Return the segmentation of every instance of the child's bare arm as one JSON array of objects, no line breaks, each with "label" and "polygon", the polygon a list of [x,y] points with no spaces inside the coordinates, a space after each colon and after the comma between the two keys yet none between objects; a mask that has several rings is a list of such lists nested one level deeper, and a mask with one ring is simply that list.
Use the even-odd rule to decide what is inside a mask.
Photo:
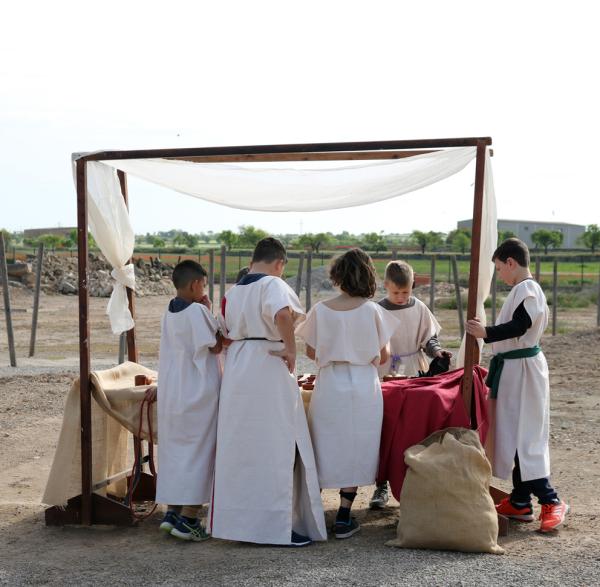
[{"label": "child's bare arm", "polygon": [[278,311],[275,316],[275,323],[284,345],[284,349],[277,351],[270,351],[270,355],[278,356],[282,358],[286,364],[290,373],[294,373],[296,361],[296,349],[293,316],[288,306]]},{"label": "child's bare arm", "polygon": [[386,344],[380,351],[380,358],[379,363],[382,364],[386,363],[390,356],[390,351],[389,344]]},{"label": "child's bare arm", "polygon": [[213,353],[214,354],[218,354],[222,351],[223,345],[223,337],[221,333],[217,332],[216,338],[217,342],[216,343],[213,347],[209,347],[209,352]]},{"label": "child's bare arm", "polygon": [[306,345],[306,355],[309,359],[314,360],[316,360],[316,353],[315,349],[311,346],[307,344]]}]

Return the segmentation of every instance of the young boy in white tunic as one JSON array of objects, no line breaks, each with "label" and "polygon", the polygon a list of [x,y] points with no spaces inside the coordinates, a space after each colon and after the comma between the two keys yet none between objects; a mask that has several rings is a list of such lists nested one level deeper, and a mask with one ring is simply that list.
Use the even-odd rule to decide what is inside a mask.
[{"label": "young boy in white tunic", "polygon": [[287,258],[285,248],[278,240],[270,237],[259,241],[254,251],[250,271],[227,292],[222,309],[226,337],[231,340],[226,357],[220,397],[215,475],[211,522],[213,537],[239,541],[296,546],[308,545],[312,540],[326,540],[326,531],[313,451],[301,395],[294,374],[296,355],[294,323],[305,315],[296,294],[281,278]]},{"label": "young boy in white tunic", "polygon": [[498,514],[529,523],[534,519],[531,498],[533,493],[541,505],[541,533],[557,529],[563,523],[570,506],[560,500],[550,483],[549,432],[549,377],[546,359],[539,346],[540,340],[548,322],[548,309],[545,296],[539,284],[533,280],[529,268],[529,251],[524,242],[512,237],[501,244],[492,257],[499,277],[507,284],[513,286],[500,311],[495,326],[482,327],[478,319],[467,320],[466,329],[469,334],[492,344],[493,355],[487,382],[491,388],[490,397],[496,401],[495,428],[489,432],[493,435],[493,474],[506,480],[512,472],[513,488],[510,496],[497,505]]},{"label": "young boy in white tunic", "polygon": [[[393,314],[400,322],[390,341],[390,356],[386,362],[379,367],[379,375],[402,375],[415,378],[420,372],[427,373],[429,369],[429,359],[445,359],[448,364],[452,353],[442,348],[438,340],[441,327],[427,306],[412,294],[414,282],[414,272],[412,266],[404,261],[396,260],[391,262],[385,267],[384,286],[386,290],[386,297],[379,302],[382,307]],[[389,500],[388,481],[378,481],[369,504],[372,509],[379,509],[385,507]]]},{"label": "young boy in white tunic", "polygon": [[378,464],[383,408],[383,402],[377,366],[388,358],[387,345],[399,322],[379,305],[369,300],[376,293],[376,278],[374,266],[369,256],[360,249],[352,249],[333,261],[330,271],[330,280],[342,290],[337,297],[316,304],[296,332],[306,343],[307,356],[316,361],[318,370],[309,410],[309,424],[314,445],[320,487],[340,489],[340,503],[333,531],[336,538],[348,538],[360,530],[360,524],[349,514],[359,486],[372,484],[375,480]]},{"label": "young boy in white tunic", "polygon": [[210,501],[213,477],[219,390],[221,375],[217,354],[222,347],[216,320],[210,312],[210,303],[205,293],[207,274],[200,264],[186,259],[174,268],[172,279],[177,291],[162,319],[159,358],[158,387],[149,390],[147,397],[158,396],[158,473],[156,502],[169,504],[160,528],[178,538],[190,541],[201,541],[210,537],[198,519],[199,508]]}]

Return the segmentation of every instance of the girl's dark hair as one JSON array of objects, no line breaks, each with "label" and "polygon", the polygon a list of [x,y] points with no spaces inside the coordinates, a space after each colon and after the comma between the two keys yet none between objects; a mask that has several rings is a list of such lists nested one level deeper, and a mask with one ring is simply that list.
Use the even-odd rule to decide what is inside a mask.
[{"label": "girl's dark hair", "polygon": [[530,261],[530,256],[528,247],[524,242],[517,238],[509,238],[502,242],[498,248],[495,251],[492,257],[492,261],[498,260],[505,263],[509,257],[514,259],[521,267],[529,267]]},{"label": "girl's dark hair", "polygon": [[334,285],[339,286],[341,290],[353,297],[357,297],[372,298],[376,292],[376,272],[372,261],[369,255],[359,248],[352,248],[342,255],[335,258],[331,264],[329,276]]}]

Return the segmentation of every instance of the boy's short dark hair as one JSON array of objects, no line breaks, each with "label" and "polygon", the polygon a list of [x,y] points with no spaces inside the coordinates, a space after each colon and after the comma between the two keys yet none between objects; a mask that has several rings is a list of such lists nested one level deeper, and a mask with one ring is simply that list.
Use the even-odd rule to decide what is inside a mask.
[{"label": "boy's short dark hair", "polygon": [[411,265],[404,261],[396,260],[388,263],[385,270],[384,279],[399,287],[412,287],[414,282],[414,271]]},{"label": "boy's short dark hair", "polygon": [[514,237],[507,239],[500,244],[493,254],[492,261],[498,260],[505,263],[509,257],[514,259],[521,267],[529,267],[530,263],[530,254],[527,245],[519,239]]},{"label": "boy's short dark hair", "polygon": [[191,260],[184,260],[177,264],[172,273],[172,280],[176,289],[181,289],[183,288],[193,281],[207,277],[207,272],[198,262]]},{"label": "boy's short dark hair", "polygon": [[267,237],[260,240],[255,247],[252,258],[252,263],[259,262],[263,262],[270,263],[276,260],[281,260],[287,263],[287,257],[286,250],[281,241],[273,237]]},{"label": "boy's short dark hair", "polygon": [[359,248],[352,248],[342,255],[335,258],[332,262],[329,276],[334,285],[339,286],[341,290],[351,296],[356,297],[372,298],[375,294],[376,290],[376,274],[374,265],[369,255]]}]

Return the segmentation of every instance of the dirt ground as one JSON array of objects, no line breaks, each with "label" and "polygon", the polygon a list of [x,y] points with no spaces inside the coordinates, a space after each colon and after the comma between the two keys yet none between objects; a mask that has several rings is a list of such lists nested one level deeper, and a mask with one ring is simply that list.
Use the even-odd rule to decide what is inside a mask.
[{"label": "dirt ground", "polygon": [[[500,540],[507,553],[502,556],[394,549],[383,546],[395,533],[397,503],[378,513],[366,508],[371,488],[361,488],[355,510],[363,530],[349,541],[332,540],[302,549],[264,547],[213,540],[200,544],[183,544],[157,532],[160,512],[134,528],[46,528],[40,499],[49,471],[61,423],[64,398],[77,369],[77,298],[64,296],[43,296],[35,359],[26,359],[29,342],[31,295],[21,290],[12,291],[13,308],[30,310],[13,314],[19,367],[10,369],[3,320],[0,331],[0,584],[64,584],[83,585],[110,584],[299,585],[600,585],[600,502],[596,493],[600,480],[600,384],[597,376],[600,369],[600,331],[593,328],[596,307],[559,314],[560,335],[544,337],[543,346],[550,365],[552,402],[551,443],[554,482],[562,496],[573,508],[565,527],[555,535],[540,535],[534,531],[538,524],[512,524],[510,535]],[[167,300],[166,296],[137,299],[137,332],[142,364],[156,365],[160,315]],[[92,355],[96,366],[112,366],[116,361],[119,343],[110,332],[104,315],[107,299],[91,299]],[[444,328],[442,340],[449,347],[457,346],[456,312],[442,311],[437,315]],[[335,513],[336,493],[327,490],[324,501],[329,525]],[[312,370],[308,362],[300,364],[300,370]]]}]

